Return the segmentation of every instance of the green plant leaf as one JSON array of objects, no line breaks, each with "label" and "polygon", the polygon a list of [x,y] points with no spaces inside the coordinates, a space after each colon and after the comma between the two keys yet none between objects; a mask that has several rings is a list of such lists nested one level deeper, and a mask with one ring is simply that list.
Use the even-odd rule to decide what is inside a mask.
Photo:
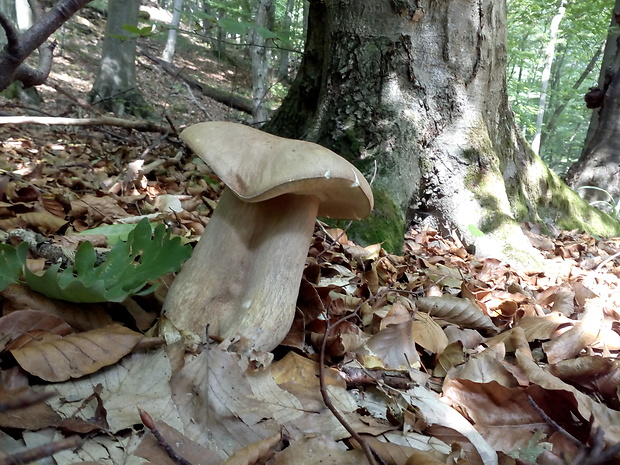
[{"label": "green plant leaf", "polygon": [[141,31],[142,30],[138,27],[134,25],[127,24],[123,24],[122,27],[123,29],[131,34],[133,34],[140,35]]},{"label": "green plant leaf", "polygon": [[469,224],[467,227],[469,231],[473,237],[481,237],[485,235],[481,230],[474,225],[473,224]]},{"label": "green plant leaf", "polygon": [[[73,267],[59,272],[60,265],[54,265],[40,275],[25,269],[26,282],[31,288],[40,292],[49,297],[67,301],[91,303],[98,302],[121,302],[131,295],[143,295],[155,290],[156,286],[146,287],[149,282],[168,272],[177,271],[185,260],[191,255],[191,247],[182,245],[180,236],[172,238],[164,225],[157,226],[154,231],[145,217],[129,234],[126,242],[120,242],[115,245],[100,265],[95,266],[97,255],[91,242],[84,242],[77,250]],[[25,266],[25,250],[21,261]]]},{"label": "green plant leaf", "polygon": [[[134,230],[137,224],[124,224],[120,223],[118,224],[113,224],[103,225],[96,228],[86,230],[76,234],[78,236],[101,235],[105,235],[108,239],[108,246],[111,247],[120,241],[126,241],[130,232]],[[89,240],[86,236],[85,240]]]},{"label": "green plant leaf", "polygon": [[27,252],[28,246],[25,242],[22,243],[16,248],[9,244],[0,244],[0,291],[4,290],[9,284],[17,283],[22,273],[23,267],[22,263],[19,259],[19,253],[22,252],[25,256]]}]

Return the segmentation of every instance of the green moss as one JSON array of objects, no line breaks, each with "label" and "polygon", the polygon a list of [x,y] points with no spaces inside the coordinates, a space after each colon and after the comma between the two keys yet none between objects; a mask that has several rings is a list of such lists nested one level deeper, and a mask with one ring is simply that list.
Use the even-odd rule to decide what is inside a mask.
[{"label": "green moss", "polygon": [[[403,244],[406,221],[403,213],[391,199],[387,191],[374,187],[373,192],[375,199],[375,205],[373,211],[369,217],[364,220],[352,222],[347,231],[348,238],[361,245],[368,245],[376,243],[382,243],[385,250],[389,252],[398,254],[402,253]],[[333,220],[329,222],[336,227],[345,228],[349,221],[338,220]]]}]

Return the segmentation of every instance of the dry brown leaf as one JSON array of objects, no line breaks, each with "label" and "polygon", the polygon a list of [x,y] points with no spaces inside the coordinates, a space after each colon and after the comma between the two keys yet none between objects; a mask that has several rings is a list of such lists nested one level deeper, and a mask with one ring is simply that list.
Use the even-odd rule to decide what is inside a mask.
[{"label": "dry brown leaf", "polygon": [[272,457],[275,452],[275,448],[281,441],[282,437],[282,433],[277,433],[269,437],[250,445],[249,445],[236,452],[236,453],[225,461],[222,465],[253,465],[257,463],[263,463]]},{"label": "dry brown leaf", "polygon": [[362,365],[369,369],[378,368],[393,370],[406,371],[411,367],[416,368],[420,368],[420,360],[419,355],[416,349],[413,334],[413,319],[403,323],[388,326],[367,340],[363,346],[356,351],[358,359]]},{"label": "dry brown leaf", "polygon": [[89,215],[88,216],[91,222],[106,220],[110,222],[115,219],[130,216],[127,212],[119,206],[117,202],[110,196],[98,197],[94,195],[88,194],[77,200],[71,202],[71,215],[77,218]]},{"label": "dry brown leaf", "polygon": [[415,451],[408,459],[405,465],[444,465],[447,463],[437,459],[429,453],[421,451]]},{"label": "dry brown leaf", "polygon": [[20,310],[26,310],[31,309],[43,311],[57,316],[61,318],[73,328],[77,330],[84,331],[103,327],[112,324],[112,319],[102,305],[90,305],[86,307],[83,305],[50,299],[30,289],[26,285],[11,284],[0,293],[4,300],[3,307],[4,314]]},{"label": "dry brown leaf", "polygon": [[519,384],[513,375],[502,362],[505,356],[505,348],[503,344],[499,344],[490,347],[479,353],[470,357],[466,362],[448,373],[450,379],[454,378],[465,379],[479,383],[483,383],[495,381],[504,386],[509,387],[517,387]]},{"label": "dry brown leaf", "polygon": [[29,212],[18,215],[19,219],[31,227],[36,229],[43,234],[47,234],[54,233],[67,223],[67,221],[51,213],[45,212]]},{"label": "dry brown leaf", "polygon": [[[371,448],[389,465],[405,465],[409,457],[415,452],[424,451],[435,459],[446,458],[450,451],[450,447],[444,443],[432,437],[413,432],[403,433],[399,431],[394,431],[382,434],[378,439],[374,436],[362,435]],[[353,444],[357,449],[357,443]]]},{"label": "dry brown leaf", "polygon": [[573,327],[558,337],[550,341],[543,344],[543,348],[546,354],[549,363],[554,364],[560,361],[576,357],[583,349],[594,344],[600,340],[604,322],[603,319],[604,315],[598,299],[590,299],[586,304],[586,313],[580,321],[577,321]]},{"label": "dry brown leaf", "polygon": [[355,450],[346,450],[346,446],[324,437],[319,436],[317,437],[305,437],[294,441],[284,450],[276,454],[270,463],[273,465],[359,465],[366,462],[364,455],[361,451]]},{"label": "dry brown leaf", "polygon": [[403,399],[415,408],[417,417],[426,425],[433,436],[450,444],[457,442],[465,446],[470,443],[471,449],[466,452],[469,464],[499,465],[496,452],[466,419],[458,412],[439,399],[437,395],[421,386],[417,386],[413,388],[400,394]]},{"label": "dry brown leaf", "polygon": [[29,373],[47,381],[56,382],[66,381],[71,378],[78,378],[95,372],[104,366],[113,364],[130,352],[133,348],[144,336],[118,324],[114,324],[107,327],[68,336],[47,342],[41,343],[33,343],[21,348],[10,351],[20,366]]},{"label": "dry brown leaf", "polygon": [[[174,444],[174,450],[182,457],[186,459],[192,464],[211,465],[220,465],[223,461],[216,453],[202,446],[191,440],[174,428],[162,421],[155,421],[155,425],[160,434],[164,437],[169,444]],[[170,458],[157,441],[150,431],[142,440],[133,455],[147,459],[150,463],[160,465],[179,465],[174,460]]]},{"label": "dry brown leaf", "polygon": [[412,331],[414,341],[419,345],[431,353],[438,355],[442,354],[445,349],[449,344],[447,336],[439,325],[428,313],[415,312]]},{"label": "dry brown leaf", "polygon": [[68,335],[73,332],[72,328],[61,318],[47,312],[34,310],[22,310],[8,314],[0,319],[0,348],[4,348],[9,342],[24,336],[34,339],[31,332],[36,331],[43,331],[62,336]]},{"label": "dry brown leaf", "polygon": [[433,317],[438,318],[457,325],[477,329],[492,329],[497,330],[490,317],[484,314],[480,308],[469,300],[448,295],[438,297],[420,297],[415,302],[419,310],[430,313]]}]

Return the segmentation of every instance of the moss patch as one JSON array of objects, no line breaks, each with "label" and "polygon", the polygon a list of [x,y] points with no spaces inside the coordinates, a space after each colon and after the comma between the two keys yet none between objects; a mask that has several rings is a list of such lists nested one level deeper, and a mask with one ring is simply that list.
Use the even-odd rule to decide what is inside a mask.
[{"label": "moss patch", "polygon": [[[352,222],[350,227],[347,230],[348,237],[355,242],[364,245],[368,245],[378,243],[382,243],[384,249],[388,252],[398,254],[402,253],[403,242],[406,223],[404,215],[391,199],[387,191],[374,187],[373,192],[375,199],[375,206],[370,216],[364,220]],[[328,222],[337,227],[344,228],[349,222],[342,220],[332,220]]]}]

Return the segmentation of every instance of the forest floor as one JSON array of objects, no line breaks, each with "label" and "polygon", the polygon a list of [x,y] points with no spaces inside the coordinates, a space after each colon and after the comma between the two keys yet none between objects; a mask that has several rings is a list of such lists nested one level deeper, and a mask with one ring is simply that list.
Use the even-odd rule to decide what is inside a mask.
[{"label": "forest floor", "polygon": [[[400,465],[431,464],[620,463],[620,293],[620,239],[597,238],[574,231],[547,238],[532,224],[523,226],[532,242],[545,255],[545,270],[518,270],[498,260],[471,257],[456,237],[443,237],[435,231],[409,230],[402,255],[387,254],[379,244],[362,247],[347,240],[345,232],[318,226],[310,247],[293,327],[270,365],[255,369],[260,358],[249,360],[213,345],[191,351],[163,340],[158,317],[171,275],[163,276],[155,293],[117,303],[87,304],[50,299],[22,284],[11,284],[0,293],[0,464],[17,463],[17,454],[26,449],[39,451],[19,463],[168,463],[218,464],[236,452],[236,463],[358,464],[365,459],[357,441],[365,442],[377,453],[376,461]],[[246,121],[248,115],[204,97],[139,53],[137,70],[139,87],[157,116],[151,121],[171,132],[166,134],[115,127],[0,124],[0,242],[18,243],[16,229],[38,232],[38,242],[75,250],[80,239],[74,234],[106,225],[121,225],[98,236],[96,246],[105,248],[113,235],[127,234],[122,225],[134,224],[147,215],[192,245],[204,230],[222,187],[206,166],[185,148],[175,135],[184,127],[203,120]],[[83,102],[94,80],[105,20],[99,13],[86,9],[68,23],[57,52],[50,83],[39,88],[44,103],[34,108],[2,98],[0,105],[2,116],[101,117],[100,113]],[[249,95],[250,77],[242,57],[224,63],[182,38],[173,64],[195,79],[235,95]],[[33,271],[48,268],[50,258],[33,246],[27,264]],[[140,38],[138,46],[155,56],[161,55],[162,39]],[[344,417],[342,423],[325,408],[323,393]],[[0,284],[10,266],[0,248]],[[175,451],[169,459],[157,436],[162,437]],[[133,406],[138,406],[155,420],[153,424]]]}]

